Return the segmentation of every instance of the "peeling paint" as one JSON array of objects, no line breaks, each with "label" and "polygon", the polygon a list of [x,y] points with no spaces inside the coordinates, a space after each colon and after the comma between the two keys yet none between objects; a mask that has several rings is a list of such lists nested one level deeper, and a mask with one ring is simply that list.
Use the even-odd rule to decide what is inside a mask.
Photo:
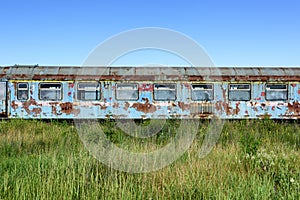
[{"label": "peeling paint", "polygon": [[236,108],[232,110],[234,111],[232,112],[234,115],[238,115],[240,111],[239,104],[240,106],[240,104],[238,101],[236,104]]},{"label": "peeling paint", "polygon": [[154,113],[156,111],[156,107],[152,104],[150,104],[148,99],[146,98],[142,99],[146,102],[144,103],[132,103],[134,104],[130,107],[137,109],[135,110],[145,113]]},{"label": "peeling paint", "polygon": [[190,109],[190,105],[188,104],[183,103],[185,102],[178,102],[178,105],[180,109],[181,107],[182,111],[189,110]]},{"label": "peeling paint", "polygon": [[42,111],[42,109],[38,107],[39,108],[34,108],[30,111],[35,114],[32,115],[36,116],[39,115]]},{"label": "peeling paint", "polygon": [[128,102],[125,102],[124,109],[127,111],[130,105]]},{"label": "peeling paint", "polygon": [[297,101],[296,101],[292,103],[288,103],[288,105],[287,106],[290,113],[294,113],[294,115],[300,115],[300,103]]},{"label": "peeling paint", "polygon": [[11,106],[15,111],[18,107],[18,103],[17,105],[15,100],[13,100],[11,104]]},{"label": "peeling paint", "polygon": [[28,108],[31,106],[37,106],[38,105],[36,101],[36,100],[31,97],[28,101],[24,102],[23,101],[23,106],[24,110],[28,113],[26,114],[29,114],[33,111]]},{"label": "peeling paint", "polygon": [[[83,116],[87,112],[93,112],[85,115],[89,117],[106,118],[124,118],[128,117],[137,118],[160,118],[177,117],[206,118],[216,115],[226,119],[237,118],[300,118],[300,68],[229,68],[223,67],[215,69],[211,68],[201,68],[201,75],[195,75],[193,71],[188,68],[176,67],[167,68],[155,67],[140,68],[130,67],[124,68],[120,67],[87,67],[86,71],[79,67],[57,67],[25,66],[0,67],[0,76],[7,81],[7,94],[9,98],[7,101],[2,103],[1,113],[8,109],[5,113],[10,113],[11,117],[17,117],[72,118],[79,115],[81,110]],[[81,101],[76,99],[77,95],[76,87],[77,81],[99,81],[101,86],[101,99],[93,101]],[[60,81],[62,85],[62,99],[53,101],[40,100],[39,81]],[[134,83],[138,85],[139,97],[136,101],[119,101],[115,99],[114,90],[119,81],[123,83]],[[251,101],[230,101],[228,98],[228,85],[234,83],[244,83],[246,82],[251,84]],[[168,101],[153,100],[153,86],[158,83],[165,83],[176,84],[177,91],[177,99]],[[213,86],[213,98],[209,102],[194,101],[191,95],[192,91],[191,84],[198,83],[206,83],[208,79]],[[287,84],[288,90],[288,98],[281,101],[269,101],[265,99],[266,93],[265,83],[272,84],[276,82],[282,84]],[[17,99],[17,85],[19,81],[22,82],[28,81],[30,90],[30,98],[26,101],[21,101]],[[188,81],[193,79],[193,83]]]},{"label": "peeling paint", "polygon": [[61,112],[67,114],[74,114],[76,117],[80,112],[80,110],[78,109],[73,108],[73,104],[70,102],[66,102],[64,103],[60,103],[59,105],[61,108]]},{"label": "peeling paint", "polygon": [[113,104],[113,108],[119,108],[120,104],[116,102]]}]

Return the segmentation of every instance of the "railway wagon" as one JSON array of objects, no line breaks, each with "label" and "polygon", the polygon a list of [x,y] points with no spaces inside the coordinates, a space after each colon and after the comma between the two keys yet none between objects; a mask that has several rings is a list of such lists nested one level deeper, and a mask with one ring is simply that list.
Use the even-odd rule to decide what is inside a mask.
[{"label": "railway wagon", "polygon": [[86,67],[56,66],[15,66],[0,67],[0,114],[2,118],[59,119],[91,119],[117,118],[132,119],[173,118],[209,118],[218,117],[224,119],[266,118],[281,119],[300,119],[300,68],[296,67],[185,67],[98,67],[94,66]]}]

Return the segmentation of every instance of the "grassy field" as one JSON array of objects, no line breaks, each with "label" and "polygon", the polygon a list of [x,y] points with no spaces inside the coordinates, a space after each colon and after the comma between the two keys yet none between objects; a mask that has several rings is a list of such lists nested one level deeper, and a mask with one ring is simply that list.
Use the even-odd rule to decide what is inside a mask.
[{"label": "grassy field", "polygon": [[[183,199],[300,199],[300,127],[297,122],[251,121],[227,121],[217,144],[210,154],[201,160],[197,153],[205,135],[209,122],[203,122],[191,147],[182,157],[172,164],[156,172],[133,174],[117,171],[105,166],[91,156],[84,147],[78,136],[76,129],[72,124],[64,122],[51,122],[18,120],[0,121],[0,199]],[[149,139],[134,139],[118,130],[113,122],[108,122],[102,124],[106,133],[113,142],[125,148],[129,146],[144,147],[155,146],[159,147],[165,145],[174,135],[173,130],[176,125],[177,121],[168,121],[162,132]]]}]

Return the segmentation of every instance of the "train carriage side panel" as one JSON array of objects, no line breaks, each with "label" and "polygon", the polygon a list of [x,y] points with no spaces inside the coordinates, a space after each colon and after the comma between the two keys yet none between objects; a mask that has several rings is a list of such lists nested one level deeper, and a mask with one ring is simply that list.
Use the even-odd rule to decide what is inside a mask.
[{"label": "train carriage side panel", "polygon": [[72,118],[76,115],[77,111],[73,109],[73,95],[74,91],[72,87],[69,87],[74,83],[71,81],[43,81],[21,80],[9,81],[10,97],[9,107],[10,113],[10,117],[15,118],[25,118],[48,119]]},{"label": "train carriage side panel", "polygon": [[5,81],[0,81],[0,117],[2,117],[6,118],[7,116],[7,97],[9,92],[7,90],[7,82]]},{"label": "train carriage side panel", "polygon": [[298,119],[300,118],[300,83],[298,82],[290,82],[289,86],[288,101],[285,105],[286,109],[286,111],[284,114],[285,118],[289,118]]}]

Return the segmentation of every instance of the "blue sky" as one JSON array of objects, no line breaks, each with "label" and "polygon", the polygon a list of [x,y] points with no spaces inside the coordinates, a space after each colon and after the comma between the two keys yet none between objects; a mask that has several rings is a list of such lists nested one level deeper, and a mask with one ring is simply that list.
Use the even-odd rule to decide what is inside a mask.
[{"label": "blue sky", "polygon": [[[164,0],[133,0],[121,1],[107,0],[97,1],[39,0],[13,0],[0,2],[0,66],[20,64],[59,65],[81,65],[92,50],[99,44],[108,38],[121,32],[135,28],[150,27],[158,27],[172,29],[182,33],[192,38],[202,46],[217,66],[300,66],[300,1],[294,0],[281,1],[277,0],[244,0],[197,0],[178,1]],[[156,63],[175,65],[185,64],[182,60],[166,53],[152,52],[147,51],[133,53],[125,58],[120,58],[116,63],[120,65],[128,65]]]}]

